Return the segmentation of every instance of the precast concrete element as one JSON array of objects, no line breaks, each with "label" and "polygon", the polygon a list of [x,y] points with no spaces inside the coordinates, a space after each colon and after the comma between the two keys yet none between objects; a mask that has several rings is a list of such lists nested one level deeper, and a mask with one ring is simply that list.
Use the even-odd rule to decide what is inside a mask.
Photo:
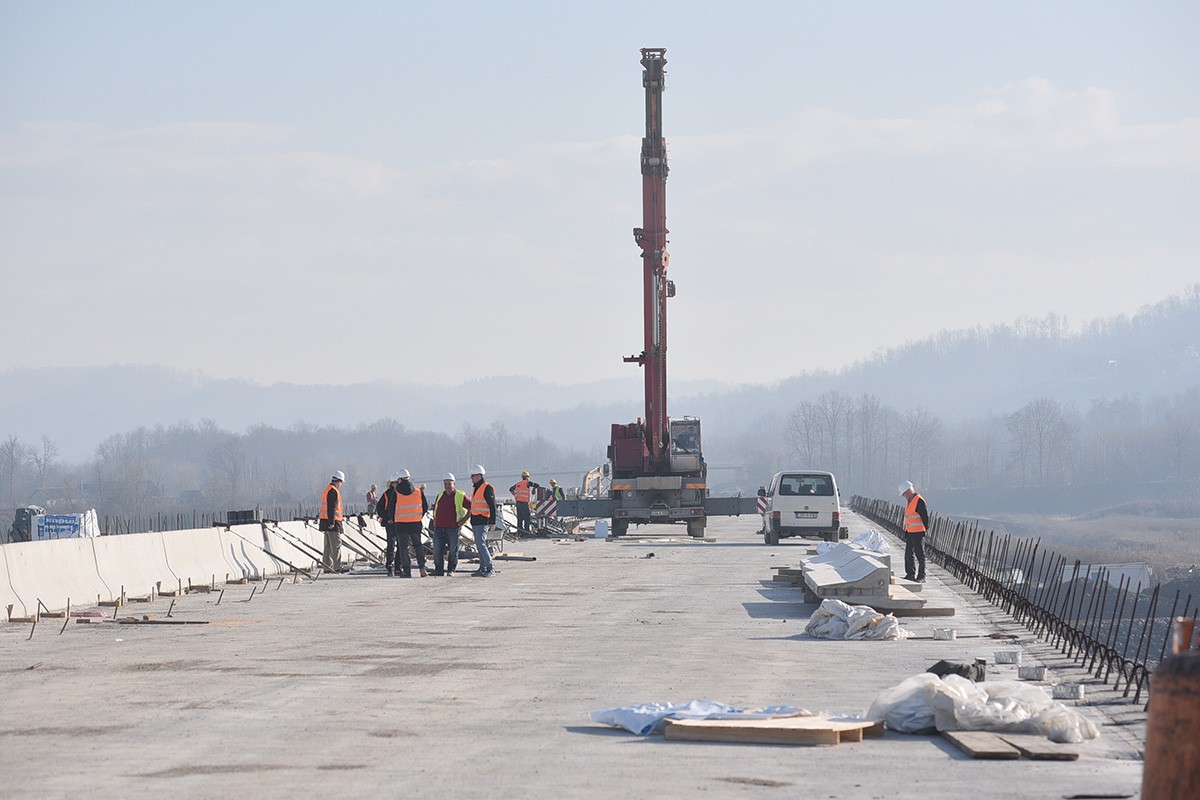
[{"label": "precast concrete element", "polygon": [[846,563],[861,555],[869,556],[879,561],[891,569],[891,553],[880,553],[849,542],[840,542],[825,552],[807,559],[805,563],[814,564],[832,564],[836,565]]},{"label": "precast concrete element", "polygon": [[267,548],[271,553],[298,568],[304,570],[312,570],[319,564],[321,549],[316,549],[314,554],[313,545],[304,534],[296,529],[296,523],[285,523],[279,526],[268,525],[265,529],[265,539]]},{"label": "precast concrete element", "polygon": [[25,602],[13,589],[10,579],[6,553],[8,545],[0,545],[0,607],[7,611],[11,610],[11,615],[20,616],[27,615]]},{"label": "precast concrete element", "polygon": [[868,555],[866,551],[843,544],[828,553],[809,559],[803,566],[805,583],[813,593],[822,598],[888,598],[891,569],[873,554]]},{"label": "precast concrete element", "polygon": [[182,580],[184,588],[193,585],[211,586],[227,582],[231,578],[243,578],[240,567],[230,562],[225,555],[225,548],[218,529],[211,528],[161,532],[167,562],[173,572]]},{"label": "precast concrete element", "polygon": [[267,577],[280,574],[285,568],[264,551],[265,545],[261,523],[232,526],[219,532],[227,557],[235,562],[242,571],[242,575],[249,580],[260,580]]},{"label": "precast concrete element", "polygon": [[92,540],[97,570],[101,578],[120,596],[123,590],[126,597],[148,598],[160,590],[178,591],[180,587],[178,577],[171,569],[167,562],[161,534],[157,532],[98,537]]},{"label": "precast concrete element", "polygon": [[37,614],[39,600],[49,611],[58,612],[66,609],[68,603],[77,606],[95,605],[99,602],[110,602],[118,596],[119,588],[112,588],[99,576],[92,538],[77,538],[5,544],[9,578],[13,592],[21,600],[25,617]]}]

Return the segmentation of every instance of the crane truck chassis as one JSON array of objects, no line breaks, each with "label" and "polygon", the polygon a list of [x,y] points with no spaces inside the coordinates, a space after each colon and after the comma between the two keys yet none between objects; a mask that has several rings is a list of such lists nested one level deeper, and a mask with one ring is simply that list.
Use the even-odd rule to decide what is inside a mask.
[{"label": "crane truck chassis", "polygon": [[644,346],[642,353],[624,358],[625,363],[637,363],[644,371],[645,417],[628,424],[613,424],[607,455],[611,468],[611,485],[608,498],[575,498],[558,501],[557,514],[561,517],[612,517],[611,536],[625,536],[630,524],[685,523],[690,536],[703,538],[707,517],[757,513],[757,497],[708,497],[706,478],[707,472],[702,452],[700,420],[692,417],[674,420],[667,417],[666,365],[667,299],[675,296],[675,284],[666,278],[670,259],[667,249],[666,204],[667,152],[662,130],[662,93],[665,87],[665,48],[642,48],[641,53],[646,112],[646,134],[642,142],[641,158],[643,225],[633,230],[634,240],[643,252]]}]

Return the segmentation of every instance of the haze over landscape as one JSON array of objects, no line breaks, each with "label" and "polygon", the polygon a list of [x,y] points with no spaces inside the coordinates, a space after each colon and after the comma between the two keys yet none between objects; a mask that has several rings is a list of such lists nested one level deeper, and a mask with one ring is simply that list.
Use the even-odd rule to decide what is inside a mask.
[{"label": "haze over landscape", "polygon": [[[0,366],[3,503],[107,504],[130,514],[177,507],[185,495],[218,507],[306,498],[334,460],[368,482],[404,462],[432,473],[481,457],[508,471],[527,465],[572,476],[602,460],[609,425],[641,414],[641,374],[620,358],[641,349],[641,262],[629,230],[640,221],[639,144],[644,121],[638,47],[667,47],[668,223],[671,229],[670,412],[702,416],[714,485],[748,492],[780,465],[806,460],[839,470],[847,491],[891,492],[900,470],[940,491],[941,509],[987,514],[1018,489],[1042,512],[1075,512],[1147,498],[1184,514],[1196,487],[1200,325],[1200,57],[1189,39],[1200,19],[1195,3],[1010,3],[993,7],[934,2],[857,9],[766,1],[733,18],[718,3],[614,3],[587,9],[548,4],[127,4],[5,4],[0,10],[0,247],[10,345]],[[1058,433],[1031,451],[1025,433],[1049,419]]]}]

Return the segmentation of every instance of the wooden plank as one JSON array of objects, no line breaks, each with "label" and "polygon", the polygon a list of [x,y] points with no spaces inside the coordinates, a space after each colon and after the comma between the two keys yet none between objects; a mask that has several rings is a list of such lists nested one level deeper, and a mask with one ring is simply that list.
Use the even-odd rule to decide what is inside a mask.
[{"label": "wooden plank", "polygon": [[983,759],[1020,759],[1021,751],[1006,742],[994,733],[983,731],[943,731],[942,736],[972,758]]},{"label": "wooden plank", "polygon": [[1061,744],[1055,743],[1035,734],[999,734],[1000,738],[1020,751],[1024,757],[1036,760],[1054,760],[1073,761],[1079,759],[1079,752],[1071,749]]},{"label": "wooden plank", "polygon": [[683,720],[667,720],[664,729],[664,736],[669,739],[712,742],[801,745],[809,746],[830,745],[853,741],[862,741],[865,731],[872,731],[877,725],[869,721],[840,721],[813,716],[765,719]]}]

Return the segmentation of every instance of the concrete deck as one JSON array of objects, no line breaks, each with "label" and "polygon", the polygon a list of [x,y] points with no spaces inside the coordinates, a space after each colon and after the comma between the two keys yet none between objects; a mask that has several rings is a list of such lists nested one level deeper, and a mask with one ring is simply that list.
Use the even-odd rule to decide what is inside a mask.
[{"label": "concrete deck", "polygon": [[[388,579],[373,571],[270,587],[247,603],[252,586],[229,586],[219,607],[216,593],[180,597],[173,617],[209,625],[87,625],[44,619],[29,642],[29,624],[0,624],[0,668],[6,684],[0,706],[0,795],[7,797],[241,797],[413,796],[466,798],[750,796],[864,798],[1004,798],[1139,793],[1144,722],[1141,708],[1090,689],[1083,707],[1103,728],[1102,739],[1081,745],[1079,762],[969,760],[941,738],[898,735],[829,747],[714,744],[645,739],[590,723],[590,710],[642,702],[703,698],[750,706],[790,702],[817,711],[863,711],[876,693],[944,658],[988,658],[990,677],[1016,677],[1016,667],[994,667],[993,652],[1013,645],[977,637],[1001,629],[1022,635],[1026,664],[1048,664],[1053,675],[1070,674],[1070,664],[932,566],[923,597],[957,605],[956,617],[900,620],[916,636],[931,637],[933,627],[955,627],[960,639],[830,643],[801,635],[815,604],[804,604],[802,590],[772,582],[771,566],[798,563],[799,539],[765,547],[752,517],[712,522],[713,543],[692,543],[675,531],[674,541],[522,542],[518,547],[537,562],[498,562],[495,578]],[[120,613],[166,615],[169,597],[126,607]],[[847,513],[852,537],[870,525]]]}]

